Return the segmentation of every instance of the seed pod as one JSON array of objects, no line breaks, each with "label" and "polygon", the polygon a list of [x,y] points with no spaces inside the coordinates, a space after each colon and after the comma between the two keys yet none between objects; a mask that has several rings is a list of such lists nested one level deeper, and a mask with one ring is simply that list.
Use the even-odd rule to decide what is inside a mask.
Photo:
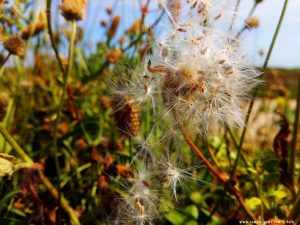
[{"label": "seed pod", "polygon": [[23,40],[18,36],[16,35],[12,35],[14,36],[11,36],[7,39],[4,42],[4,46],[7,51],[11,54],[14,55],[23,56],[25,52],[25,44]]},{"label": "seed pod", "polygon": [[249,29],[253,28],[257,28],[259,25],[259,18],[255,17],[251,17],[246,20],[246,25]]},{"label": "seed pod", "polygon": [[61,11],[62,9],[62,14],[65,19],[69,21],[72,20],[82,20],[84,17],[86,13],[87,1],[85,0],[62,0]]},{"label": "seed pod", "polygon": [[108,34],[111,38],[112,37],[115,35],[119,25],[120,21],[120,16],[116,15],[118,16],[115,16],[113,17],[111,25],[109,31],[108,29]]},{"label": "seed pod", "polygon": [[136,136],[138,133],[140,129],[140,123],[138,114],[138,110],[135,104],[134,104],[129,96],[125,96],[117,95],[117,94],[112,97],[112,108],[113,106],[115,120],[119,129],[119,131],[123,134],[127,136]]}]

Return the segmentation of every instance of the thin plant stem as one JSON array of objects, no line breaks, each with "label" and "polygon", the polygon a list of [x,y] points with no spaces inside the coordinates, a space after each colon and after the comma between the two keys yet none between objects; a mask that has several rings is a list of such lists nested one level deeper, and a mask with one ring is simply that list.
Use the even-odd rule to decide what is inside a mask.
[{"label": "thin plant stem", "polygon": [[291,185],[294,186],[294,178],[295,162],[296,154],[295,156],[298,134],[299,121],[300,113],[300,78],[299,76],[298,80],[297,101],[295,113],[295,119],[293,129],[293,134],[291,147],[289,155],[289,173]]},{"label": "thin plant stem", "polygon": [[52,0],[47,0],[46,4],[47,4],[46,12],[47,18],[48,33],[50,38],[51,45],[55,53],[55,55],[57,59],[58,63],[62,73],[63,73],[64,75],[65,71],[61,58],[60,58],[58,49],[55,43],[55,41],[52,28],[51,21],[52,21],[51,6]]},{"label": "thin plant stem", "polygon": [[5,58],[1,64],[0,67],[0,77],[1,79],[4,70],[4,66],[10,57],[12,55],[9,53]]},{"label": "thin plant stem", "polygon": [[299,215],[300,213],[300,181],[298,184],[298,191],[296,200],[293,207],[290,212],[289,217],[288,215],[288,219],[296,219],[295,223],[297,224],[297,220],[298,222],[300,219]]},{"label": "thin plant stem", "polygon": [[[258,4],[259,3],[254,3],[254,4],[249,13],[247,18],[250,18],[253,14]],[[236,38],[239,38],[242,34],[248,27],[246,24],[244,27],[243,25],[243,28],[237,33]]]},{"label": "thin plant stem", "polygon": [[230,32],[232,30],[236,19],[236,15],[239,8],[240,2],[240,0],[237,0],[236,5],[234,11],[234,12],[231,23],[229,30]]},{"label": "thin plant stem", "polygon": [[234,195],[238,201],[241,207],[249,219],[256,221],[255,217],[254,216],[248,208],[245,203],[243,198],[238,189],[231,185],[228,179],[213,167],[211,164],[202,153],[195,144],[190,136],[181,123],[180,127],[184,137],[187,142],[193,151],[206,166],[211,173],[222,183],[223,183],[228,192]]},{"label": "thin plant stem", "polygon": [[[245,137],[247,130],[249,120],[254,104],[257,94],[258,94],[259,86],[255,88],[249,107],[246,116],[245,123],[240,140],[238,147],[238,151],[231,174],[231,178],[233,177],[239,160]],[[288,4],[288,0],[285,0],[281,15],[279,20],[274,34],[264,63],[261,69],[262,74],[261,77],[262,78],[267,67],[274,47],[280,30],[286,10]]]},{"label": "thin plant stem", "polygon": [[69,57],[68,66],[67,70],[65,74],[63,74],[63,92],[60,100],[59,105],[57,108],[56,114],[56,118],[54,124],[53,135],[54,133],[53,148],[53,156],[54,158],[57,175],[58,202],[59,207],[61,204],[61,195],[60,174],[60,170],[58,158],[57,159],[58,148],[57,144],[58,140],[58,127],[60,122],[62,118],[62,111],[65,100],[69,75],[70,75],[73,63],[74,48],[74,44],[76,35],[76,21],[72,21],[72,31],[70,43],[69,48]]},{"label": "thin plant stem", "polygon": [[[5,127],[1,124],[0,125],[0,132],[5,139],[17,153],[25,162],[32,165],[34,162],[19,145],[15,140],[9,133]],[[75,210],[71,207],[66,199],[62,195],[61,200],[61,205],[62,207],[70,217],[70,218],[74,225],[80,225],[80,222],[77,215],[76,214]],[[39,177],[42,182],[47,189],[56,200],[58,199],[58,192],[56,188],[55,187],[44,174],[41,170],[38,170]]]}]

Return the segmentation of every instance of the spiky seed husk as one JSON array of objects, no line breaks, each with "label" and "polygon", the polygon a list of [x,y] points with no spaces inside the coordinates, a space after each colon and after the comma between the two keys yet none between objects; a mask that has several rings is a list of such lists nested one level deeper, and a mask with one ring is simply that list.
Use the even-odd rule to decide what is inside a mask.
[{"label": "spiky seed husk", "polygon": [[87,1],[85,0],[62,0],[62,3],[61,8],[63,17],[67,20],[82,20],[84,17],[86,13]]},{"label": "spiky seed husk", "polygon": [[138,133],[140,129],[140,123],[139,119],[137,106],[135,105],[129,96],[122,96],[115,94],[112,98],[112,108],[113,106],[115,120],[119,129],[121,133],[127,136],[136,136]]},{"label": "spiky seed husk", "polygon": [[25,44],[23,40],[17,35],[13,35],[4,41],[4,47],[10,54],[14,55],[23,56],[25,52]]}]

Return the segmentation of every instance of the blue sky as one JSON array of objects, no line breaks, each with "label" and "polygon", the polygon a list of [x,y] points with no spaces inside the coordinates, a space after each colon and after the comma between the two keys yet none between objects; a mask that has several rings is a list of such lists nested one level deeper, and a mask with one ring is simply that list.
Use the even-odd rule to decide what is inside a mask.
[{"label": "blue sky", "polygon": [[[272,55],[270,61],[269,66],[276,67],[288,67],[286,68],[300,67],[300,0],[289,0],[289,4],[287,10],[285,19]],[[81,24],[86,30],[86,34],[85,39],[89,47],[93,49],[97,40],[103,38],[104,31],[101,28],[100,23],[101,19],[107,18],[105,11],[105,7],[108,5],[115,5],[115,14],[119,14],[122,18],[120,28],[122,30],[128,28],[136,18],[140,16],[140,12],[139,0],[88,0],[89,4],[89,11],[85,20]],[[251,63],[260,66],[263,62],[264,59],[258,53],[261,48],[266,52],[269,46],[277,24],[280,15],[284,0],[263,0],[256,9],[254,15],[260,18],[260,26],[258,29],[245,33],[243,37],[245,42],[244,46],[246,46],[249,57]],[[239,16],[243,18],[247,15],[255,0],[241,0],[241,4],[239,12]],[[156,18],[159,12],[156,11],[149,14],[147,22],[151,24],[152,19]],[[234,5],[236,0],[229,0]],[[56,4],[57,4],[61,1],[55,0]],[[60,17],[60,21],[64,22],[64,20]],[[145,2],[145,0],[140,1]]]}]

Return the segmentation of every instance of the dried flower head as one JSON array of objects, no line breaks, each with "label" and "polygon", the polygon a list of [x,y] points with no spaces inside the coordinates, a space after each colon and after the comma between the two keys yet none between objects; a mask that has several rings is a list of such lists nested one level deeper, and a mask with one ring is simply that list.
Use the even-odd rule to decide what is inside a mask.
[{"label": "dried flower head", "polygon": [[25,44],[23,40],[17,35],[13,35],[4,41],[4,46],[7,51],[11,54],[14,55],[23,56],[25,52]]},{"label": "dried flower head", "polygon": [[86,13],[87,1],[85,0],[62,0],[61,8],[63,17],[67,20],[82,20],[84,17]]},{"label": "dried flower head", "polygon": [[2,153],[0,153],[0,177],[8,175],[9,176],[11,176],[12,175],[14,170],[14,166],[13,162],[15,161],[15,157]]},{"label": "dried flower head", "polygon": [[[175,115],[176,119],[180,122],[187,121],[197,127],[199,133],[205,134],[220,123],[226,123],[236,126],[243,125],[244,120],[241,107],[241,101],[246,98],[249,91],[259,83],[258,78],[259,74],[254,67],[248,65],[240,48],[239,39],[230,33],[223,31],[224,24],[227,20],[226,15],[231,14],[223,9],[219,13],[212,5],[195,1],[196,5],[189,2],[183,7],[188,8],[186,16],[176,20],[172,18],[169,21],[168,30],[166,27],[158,42],[153,44],[153,54],[148,56],[147,61],[147,72],[161,80],[160,91],[167,114]],[[194,13],[200,7],[205,7],[205,13]],[[196,16],[202,22],[194,23],[198,19],[192,17]],[[170,18],[172,13],[168,13]],[[221,23],[222,27],[218,25]]]}]

